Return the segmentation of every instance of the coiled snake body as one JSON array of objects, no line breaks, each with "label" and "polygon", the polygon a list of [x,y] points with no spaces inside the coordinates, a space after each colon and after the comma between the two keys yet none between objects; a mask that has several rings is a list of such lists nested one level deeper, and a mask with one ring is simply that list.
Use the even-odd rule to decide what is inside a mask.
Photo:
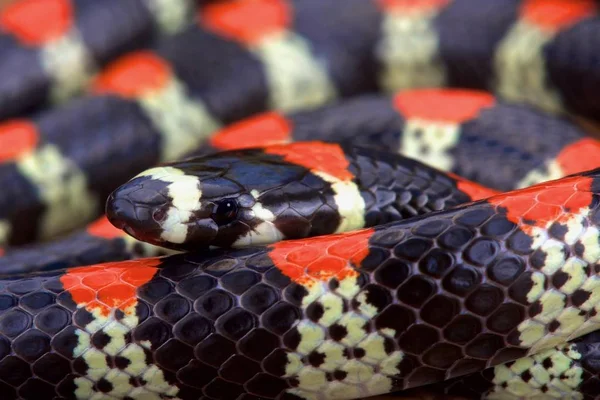
[{"label": "coiled snake body", "polygon": [[[0,83],[0,188],[0,243],[6,247],[0,261],[0,395],[4,399],[352,399],[419,388],[477,398],[600,398],[597,340],[599,296],[600,225],[600,146],[571,117],[598,119],[600,80],[596,51],[600,28],[596,1],[536,0],[485,1],[477,0],[240,0],[203,2],[22,0],[0,14],[0,71],[10,78]],[[98,37],[91,25],[106,25],[114,14],[114,30]],[[161,258],[147,257],[173,251],[182,253]]]}]

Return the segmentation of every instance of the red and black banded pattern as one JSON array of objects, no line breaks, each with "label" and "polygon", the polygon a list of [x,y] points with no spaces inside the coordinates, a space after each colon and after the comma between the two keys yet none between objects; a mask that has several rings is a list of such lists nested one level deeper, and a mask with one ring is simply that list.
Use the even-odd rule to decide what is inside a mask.
[{"label": "red and black banded pattern", "polygon": [[395,151],[435,167],[499,190],[509,190],[599,167],[600,142],[589,137],[584,131],[568,120],[554,117],[526,106],[510,104],[496,99],[486,92],[456,89],[420,89],[403,91],[393,96],[374,95],[360,96],[314,110],[287,114],[272,112],[264,113],[230,125],[214,134],[209,140],[209,145],[201,148],[193,154],[207,153],[225,149],[298,141],[317,140],[343,142]]},{"label": "red and black banded pattern", "polygon": [[596,273],[600,260],[600,169],[534,187],[506,193],[453,209],[349,233],[281,242],[265,247],[207,251],[81,268],[7,279],[0,288],[0,340],[4,344],[0,362],[0,379],[6,398],[91,398],[96,392],[122,399],[139,396],[188,399],[209,398],[325,399],[360,398],[461,376],[552,348],[597,329],[600,286]]},{"label": "red and black banded pattern", "polygon": [[0,42],[2,46],[0,53],[0,74],[11,77],[0,82],[0,118],[14,117],[50,103],[62,102],[80,93],[87,85],[98,69],[127,52],[145,47],[153,43],[162,34],[174,34],[190,24],[195,6],[193,0],[166,1],[162,0],[109,0],[100,2],[85,0],[20,0],[4,8],[0,14]]},{"label": "red and black banded pattern", "polygon": [[[1,165],[0,180],[10,200],[0,198],[0,244],[18,245],[60,234],[82,226],[99,216],[106,194],[130,177],[159,162],[173,160],[198,147],[221,125],[272,109],[288,111],[311,109],[329,103],[337,98],[351,96],[377,89],[376,75],[363,72],[380,70],[373,54],[381,54],[374,44],[382,41],[381,25],[403,2],[381,2],[354,0],[340,13],[336,2],[263,0],[250,3],[232,0],[205,5],[197,12],[196,23],[178,34],[158,40],[151,50],[129,53],[110,64],[92,84],[91,94],[56,110],[50,110],[35,117],[32,129],[40,140],[33,151],[11,155],[17,160]],[[466,143],[469,152],[456,156],[456,173],[494,188],[505,189],[509,186],[505,173],[483,174],[484,170],[507,171],[506,155],[514,157],[522,167],[518,174],[520,187],[542,178],[562,176],[562,168],[556,163],[527,165],[531,152],[520,153],[521,142],[514,148],[507,145],[498,157],[502,167],[487,169],[472,165],[470,155],[493,151],[490,141]],[[418,121],[413,121],[414,135],[408,142],[431,160],[438,160],[449,167],[455,160],[443,150],[431,145],[430,134],[420,134]],[[448,141],[457,140],[455,121],[438,124],[433,131],[449,130]],[[545,161],[558,156],[564,140],[544,140],[551,148]],[[441,8],[437,18],[463,4],[467,0],[456,0]],[[57,211],[63,204],[76,210],[69,215]],[[489,13],[496,5],[471,6]],[[8,125],[31,124],[26,121],[9,121]],[[43,164],[52,166],[42,173],[38,166]],[[18,197],[23,199],[22,206],[11,200]],[[592,88],[594,84],[585,82],[581,87]],[[469,27],[476,26],[467,21],[460,26]],[[244,18],[249,11],[256,18]],[[506,180],[494,182],[494,175]],[[471,38],[487,37],[472,33]],[[509,181],[515,185],[514,174]],[[581,76],[593,77],[592,73]]]},{"label": "red and black banded pattern", "polygon": [[[429,0],[417,2],[402,0],[349,0],[342,13],[336,0],[264,0],[256,1],[230,0],[203,4],[195,25],[155,46],[199,60],[194,71],[182,65],[179,71],[192,81],[196,90],[208,90],[214,81],[219,82],[219,95],[207,100],[207,106],[215,118],[230,122],[266,108],[290,110],[319,106],[339,98],[377,90],[393,91],[423,87],[463,87],[489,90],[512,102],[525,102],[552,112],[568,111],[595,119],[599,110],[595,97],[600,85],[595,56],[600,27],[596,1],[588,0],[508,0],[502,3],[470,0]],[[7,101],[6,115],[12,115],[43,101],[50,89],[48,74],[38,60],[41,54],[52,54],[61,46],[71,51],[70,70],[60,63],[46,62],[63,83],[63,93],[71,86],[81,88],[90,63],[99,65],[148,41],[156,29],[156,18],[151,15],[149,4],[154,4],[168,24],[191,15],[189,2],[176,3],[153,0],[133,0],[110,3],[116,12],[107,15],[106,7],[84,0],[43,0],[55,8],[58,18],[37,17],[35,7],[27,4],[39,2],[22,1],[2,19],[10,49],[4,72],[19,79],[0,92],[0,98],[19,98],[11,104]],[[113,26],[126,19],[130,23],[98,37],[96,27],[105,25],[108,18]],[[168,14],[166,4],[183,11]],[[250,100],[234,102],[242,93]]]},{"label": "red and black banded pattern", "polygon": [[[338,159],[329,161],[336,169],[335,162],[343,164],[338,169],[349,167],[348,173],[358,176],[357,185],[362,188],[365,209],[371,210],[358,219],[370,226],[389,220],[397,220],[445,208],[492,195],[492,191],[468,181],[442,173],[417,162],[397,155],[345,147],[348,160]],[[242,191],[247,197],[257,189],[256,182],[244,169],[250,160],[254,167],[253,171],[264,177],[265,171],[260,172],[261,165],[272,175],[277,160],[280,177],[259,183],[270,191],[269,195],[263,195],[259,202],[267,208],[258,211],[260,217],[271,210],[277,214],[281,224],[280,230],[292,237],[306,234],[308,228],[310,235],[330,233],[334,230],[316,226],[324,223],[316,218],[323,215],[313,215],[320,207],[325,208],[321,213],[337,213],[335,199],[340,196],[331,192],[328,201],[331,206],[321,203],[310,205],[311,200],[322,201],[321,192],[313,185],[319,181],[321,186],[330,184],[315,176],[307,180],[308,169],[296,167],[284,174],[289,162],[274,154],[270,158],[260,157],[246,151],[232,155],[219,154],[205,159],[205,164],[226,171],[226,163],[237,158],[239,163],[233,168],[238,175],[227,173],[219,181],[209,180],[209,185],[202,190],[202,199],[208,200],[211,191],[230,190],[235,182],[239,191],[237,198],[225,197],[238,203],[243,196]],[[7,250],[0,258],[0,274],[34,272],[123,260],[159,254],[166,251],[136,240],[121,230],[116,228],[103,217],[81,230],[56,240]],[[319,149],[318,143],[314,148],[299,146],[279,146],[279,152],[288,147],[288,152],[299,150],[318,150],[330,157],[336,149],[336,145],[325,145]],[[302,192],[294,191],[295,195],[283,193],[279,183],[288,188],[303,188]],[[197,172],[200,162],[187,162],[176,165],[192,167]],[[138,192],[137,197],[150,194],[147,181],[144,193]],[[330,216],[329,221],[336,220],[339,227],[340,217]],[[155,182],[155,186],[165,187],[165,182]],[[302,178],[313,186],[302,186]],[[343,224],[341,230],[348,230],[350,226]],[[222,189],[215,185],[229,183]],[[233,181],[225,181],[225,176],[230,177]],[[138,184],[139,178],[128,187]],[[191,190],[195,192],[199,188],[195,185]],[[273,153],[277,152],[277,147],[272,147]],[[199,177],[193,176],[195,184]],[[354,182],[348,180],[346,187]],[[296,160],[300,154],[294,153]],[[285,210],[280,209],[285,202]]]},{"label": "red and black banded pattern", "polygon": [[525,186],[598,166],[598,142],[585,136],[583,131],[568,121],[540,113],[527,107],[501,103],[484,92],[442,89],[406,91],[394,96],[362,96],[317,110],[287,114],[267,113],[241,121],[217,132],[206,147],[201,144],[215,131],[217,124],[204,113],[198,103],[176,88],[180,86],[167,62],[151,53],[140,53],[112,64],[96,82],[96,90],[105,94],[82,99],[67,106],[41,114],[32,121],[14,120],[0,125],[0,182],[4,189],[0,196],[0,243],[15,245],[27,243],[37,238],[45,238],[80,227],[100,214],[104,200],[112,190],[133,176],[166,160],[173,160],[186,154],[301,140],[320,140],[349,143],[396,150],[402,154],[493,188],[504,189]]},{"label": "red and black banded pattern", "polygon": [[440,210],[493,195],[495,191],[441,172],[416,161],[388,152],[316,141],[312,141],[227,151],[159,166],[143,172],[114,191],[107,200],[106,215],[113,224],[139,240],[175,250],[196,250],[203,247],[239,247],[350,231]]}]

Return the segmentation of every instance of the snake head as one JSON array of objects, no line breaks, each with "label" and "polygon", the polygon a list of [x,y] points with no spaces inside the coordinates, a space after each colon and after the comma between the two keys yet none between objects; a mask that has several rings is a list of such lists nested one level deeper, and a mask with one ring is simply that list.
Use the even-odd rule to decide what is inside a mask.
[{"label": "snake head", "polygon": [[[306,182],[307,170],[265,154],[257,149],[244,149],[188,159],[146,170],[118,188],[109,196],[106,206],[106,215],[112,224],[138,240],[174,250],[194,250],[211,246],[218,247],[235,247],[272,243],[294,235],[307,236],[306,218],[294,209],[294,205],[321,202],[323,185]],[[304,225],[296,223],[295,218],[299,219]],[[306,184],[298,185],[303,179]]]}]

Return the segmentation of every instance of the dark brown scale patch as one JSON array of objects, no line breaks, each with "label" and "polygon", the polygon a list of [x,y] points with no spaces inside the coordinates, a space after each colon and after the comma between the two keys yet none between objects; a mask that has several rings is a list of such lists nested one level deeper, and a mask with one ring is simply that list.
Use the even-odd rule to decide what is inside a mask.
[{"label": "dark brown scale patch", "polygon": [[438,243],[442,246],[450,250],[457,250],[461,248],[465,245],[472,239],[474,235],[472,231],[464,227],[454,226],[442,234],[438,239]]},{"label": "dark brown scale patch", "polygon": [[542,309],[542,306],[539,300],[537,301],[535,301],[529,308],[529,309],[528,313],[529,317],[534,317],[540,313],[541,313]]},{"label": "dark brown scale patch", "polygon": [[319,321],[324,314],[325,310],[322,304],[318,302],[313,302],[307,307],[306,312],[306,316],[312,321],[316,323]]},{"label": "dark brown scale patch", "polygon": [[396,341],[388,337],[384,337],[384,349],[386,353],[386,354],[390,354],[396,350]]},{"label": "dark brown scale patch", "polygon": [[282,273],[280,269],[273,267],[263,274],[263,278],[265,282],[272,286],[277,288],[282,289],[289,285],[291,282],[290,278],[286,276]]},{"label": "dark brown scale patch", "polygon": [[284,335],[282,339],[285,346],[290,348],[291,349],[296,349],[298,346],[301,340],[301,336],[299,332],[296,328],[293,328]]},{"label": "dark brown scale patch", "polygon": [[324,363],[325,359],[325,354],[316,351],[312,351],[308,356],[308,361],[312,366],[317,367],[318,367]]},{"label": "dark brown scale patch", "polygon": [[331,278],[328,284],[330,290],[334,291],[338,289],[339,287],[339,281],[335,278]]},{"label": "dark brown scale patch", "polygon": [[551,332],[553,332],[557,330],[560,326],[561,325],[559,321],[555,320],[552,320],[548,326],[548,330]]},{"label": "dark brown scale patch", "polygon": [[427,239],[416,238],[412,238],[400,243],[394,247],[394,255],[399,258],[411,261],[415,261],[422,257],[432,246],[432,242]]},{"label": "dark brown scale patch", "polygon": [[75,348],[78,344],[79,338],[77,334],[76,335],[77,328],[73,326],[68,326],[52,338],[52,346],[53,350],[70,359],[73,357],[73,352]]},{"label": "dark brown scale patch", "polygon": [[482,325],[480,320],[470,315],[459,315],[444,329],[443,334],[446,339],[457,344],[466,344],[482,331]]},{"label": "dark brown scale patch", "polygon": [[[533,282],[531,278],[533,272],[527,271],[522,273],[515,283],[511,285],[508,291],[510,298],[524,305],[529,305],[529,301],[527,299],[527,295],[530,291],[533,286]],[[546,285],[546,283],[543,284]]]},{"label": "dark brown scale patch", "polygon": [[532,267],[539,270],[545,266],[547,255],[543,250],[538,249],[529,257],[530,264]]},{"label": "dark brown scale patch", "polygon": [[259,373],[252,378],[245,386],[248,390],[260,397],[249,398],[248,400],[261,400],[265,398],[279,398],[283,400],[286,399],[285,395],[281,396],[280,394],[290,387],[283,379],[277,378],[264,373]]},{"label": "dark brown scale patch", "polygon": [[334,380],[335,379],[340,381],[343,380],[347,377],[347,372],[340,370],[335,370],[333,373]]},{"label": "dark brown scale patch", "polygon": [[329,327],[329,334],[332,339],[339,342],[340,341],[345,338],[348,333],[346,328],[343,326],[338,324],[334,324]]},{"label": "dark brown scale patch", "polygon": [[564,240],[565,236],[568,232],[568,227],[565,225],[561,224],[557,222],[555,222],[549,227],[548,231],[550,235],[559,240]]},{"label": "dark brown scale patch", "polygon": [[176,339],[171,339],[156,350],[154,355],[155,363],[164,369],[175,372],[186,365],[191,360],[193,356],[191,347]]},{"label": "dark brown scale patch", "polygon": [[[527,350],[522,348],[514,347],[505,347],[499,351],[494,357],[490,363],[492,365],[504,364],[508,362],[512,363],[514,361],[526,356]],[[511,367],[508,364],[507,367]]]},{"label": "dark brown scale patch", "polygon": [[88,311],[84,308],[81,308],[77,309],[73,314],[73,321],[78,327],[85,328],[87,325],[95,320],[94,316]]},{"label": "dark brown scale patch", "polygon": [[220,282],[223,288],[237,295],[240,295],[256,284],[261,281],[261,276],[257,273],[250,270],[245,269],[245,270],[234,271],[227,274],[220,278]]},{"label": "dark brown scale patch", "polygon": [[125,369],[129,366],[131,362],[128,358],[120,356],[115,356],[114,359],[114,366],[119,369]]},{"label": "dark brown scale patch", "polygon": [[366,301],[368,305],[374,306],[377,310],[379,312],[392,302],[392,298],[390,292],[378,285],[371,284],[363,287],[363,292],[366,293]]},{"label": "dark brown scale patch", "polygon": [[366,351],[364,349],[360,348],[355,348],[354,351],[354,358],[360,359],[366,355]]},{"label": "dark brown scale patch", "polygon": [[259,315],[265,311],[279,300],[279,296],[275,289],[268,285],[262,283],[258,283],[249,289],[241,296],[240,303],[247,310]]},{"label": "dark brown scale patch", "polygon": [[403,241],[406,236],[406,233],[404,229],[399,227],[390,227],[389,229],[383,230],[376,230],[374,234],[371,237],[369,241],[372,244],[376,247],[385,248],[390,248]]},{"label": "dark brown scale patch", "polygon": [[13,282],[9,282],[5,289],[17,295],[21,296],[39,290],[41,287],[41,279],[31,278],[29,279],[20,279]]},{"label": "dark brown scale patch", "polygon": [[414,313],[411,309],[395,304],[389,306],[375,318],[375,327],[378,331],[387,328],[395,329],[397,335],[403,332],[416,321]]},{"label": "dark brown scale patch", "polygon": [[463,356],[460,347],[447,343],[437,343],[423,354],[422,360],[428,365],[437,368],[448,368]]},{"label": "dark brown scale patch", "polygon": [[219,318],[215,326],[216,331],[222,335],[236,341],[240,339],[257,325],[257,318],[251,313],[242,309],[236,308]]},{"label": "dark brown scale patch", "polygon": [[210,319],[215,320],[228,311],[235,305],[235,301],[233,297],[225,291],[218,289],[214,289],[202,297],[197,299],[194,304],[194,308],[197,312]]},{"label": "dark brown scale patch", "polygon": [[580,306],[588,300],[591,295],[591,293],[585,290],[579,289],[577,289],[571,296],[571,302],[574,306],[578,307]]},{"label": "dark brown scale patch", "polygon": [[432,220],[426,220],[413,228],[412,230],[415,235],[433,238],[437,237],[443,233],[450,225],[451,221],[444,219],[434,219]]},{"label": "dark brown scale patch", "polygon": [[374,275],[375,281],[384,286],[389,288],[394,289],[404,282],[409,275],[410,267],[402,261],[395,258],[390,258],[377,268]]},{"label": "dark brown scale patch", "polygon": [[435,248],[431,250],[419,263],[419,268],[423,273],[431,276],[435,278],[439,278],[443,276],[454,264],[454,260],[452,256],[448,253],[440,249]]},{"label": "dark brown scale patch", "polygon": [[187,344],[194,346],[197,344],[211,333],[213,329],[212,324],[208,319],[196,314],[189,314],[175,325],[172,330],[175,337]]},{"label": "dark brown scale patch", "polygon": [[166,297],[173,292],[173,288],[171,283],[164,279],[159,277],[155,277],[149,282],[143,285],[138,289],[137,293],[138,297],[151,304],[155,304],[162,299]]},{"label": "dark brown scale patch", "polygon": [[495,215],[485,223],[482,227],[482,233],[486,236],[497,237],[501,237],[511,232],[516,226],[513,222],[509,221],[505,216],[499,215]]},{"label": "dark brown scale patch", "polygon": [[475,208],[466,210],[461,214],[456,217],[455,220],[458,224],[464,225],[470,227],[477,227],[482,224],[492,216],[494,215],[494,210],[489,207],[480,207],[482,208],[475,207]]},{"label": "dark brown scale patch", "polygon": [[23,386],[19,388],[18,393],[23,399],[47,399],[54,398],[56,393],[53,385],[50,384],[39,379],[34,378],[28,380]]},{"label": "dark brown scale patch", "polygon": [[177,372],[177,378],[186,385],[197,388],[201,388],[217,377],[217,369],[209,366],[196,360],[191,360],[190,363]]},{"label": "dark brown scale patch", "polygon": [[495,263],[487,268],[487,274],[489,278],[505,286],[510,286],[519,276],[523,272],[525,267],[521,259],[514,257],[507,257],[499,260]]},{"label": "dark brown scale patch", "polygon": [[21,305],[29,310],[34,312],[42,309],[55,303],[55,295],[49,292],[37,291],[39,292],[30,293],[22,297],[20,301]]},{"label": "dark brown scale patch", "polygon": [[44,333],[35,329],[30,329],[14,340],[12,344],[13,352],[28,362],[33,362],[45,354],[50,351],[50,337]]},{"label": "dark brown scale patch", "polygon": [[542,363],[543,367],[548,370],[548,369],[552,368],[553,364],[551,358],[546,358]]},{"label": "dark brown scale patch", "polygon": [[581,258],[582,258],[585,251],[585,247],[581,241],[577,241],[573,246],[573,251],[575,255]]},{"label": "dark brown scale patch", "polygon": [[451,378],[479,372],[485,369],[486,365],[486,362],[482,360],[465,359],[461,359],[456,362],[448,372],[448,378]]},{"label": "dark brown scale patch", "polygon": [[91,342],[93,346],[100,350],[110,343],[111,339],[111,337],[103,331],[101,330],[98,331],[92,335]]},{"label": "dark brown scale patch", "polygon": [[225,381],[225,380],[220,378],[216,378],[206,386],[203,390],[205,394],[211,398],[218,399],[237,399],[244,391],[243,387],[239,385]]},{"label": "dark brown scale patch", "polygon": [[533,239],[523,231],[517,230],[510,236],[506,242],[508,248],[512,250],[516,253],[524,255],[530,254],[532,250]]},{"label": "dark brown scale patch", "polygon": [[198,276],[193,276],[185,279],[178,283],[177,288],[178,292],[191,300],[195,300],[202,296],[215,287],[217,283],[216,279],[209,276],[203,275]]},{"label": "dark brown scale patch", "polygon": [[262,364],[266,372],[281,378],[285,373],[285,367],[288,362],[287,353],[282,349],[277,349],[265,358]]},{"label": "dark brown scale patch", "polygon": [[2,359],[11,353],[11,345],[10,341],[6,338],[2,336],[0,336],[0,360]]},{"label": "dark brown scale patch", "polygon": [[223,378],[229,381],[241,384],[243,384],[261,371],[260,365],[256,362],[246,357],[239,355],[234,355],[220,368],[219,375]]},{"label": "dark brown scale patch", "polygon": [[97,391],[104,393],[107,393],[113,390],[113,385],[107,380],[103,378],[102,378],[96,383],[96,387]]},{"label": "dark brown scale patch", "polygon": [[378,268],[385,262],[390,260],[390,251],[378,248],[373,248],[369,250],[369,254],[365,257],[361,263],[361,270],[367,272],[371,272]]},{"label": "dark brown scale patch", "polygon": [[498,253],[500,249],[499,243],[494,240],[485,238],[478,238],[465,250],[464,255],[466,260],[476,265],[487,265],[495,258]]},{"label": "dark brown scale patch", "polygon": [[293,326],[294,322],[300,318],[300,310],[296,307],[284,302],[281,302],[276,304],[265,312],[261,317],[261,321],[264,327],[270,331],[278,335],[282,335],[286,332]]},{"label": "dark brown scale patch", "polygon": [[433,328],[423,325],[413,325],[401,335],[399,344],[402,350],[416,355],[420,355],[437,342],[439,338],[438,331]]},{"label": "dark brown scale patch", "polygon": [[[125,314],[122,310],[118,309],[114,311],[115,319],[119,321],[123,320],[125,318]],[[136,306],[140,304],[139,302]],[[140,303],[143,304],[145,303]]]},{"label": "dark brown scale patch", "polygon": [[59,332],[69,324],[70,320],[70,315],[66,310],[58,306],[52,306],[43,310],[35,316],[33,323],[35,327],[48,334],[53,335]]},{"label": "dark brown scale patch", "polygon": [[442,286],[449,292],[462,297],[478,286],[481,280],[481,276],[479,272],[473,268],[462,265],[458,265],[443,279]]},{"label": "dark brown scale patch", "polygon": [[419,308],[435,293],[437,288],[435,281],[427,277],[419,275],[415,275],[409,279],[406,283],[399,288],[397,292],[397,298],[402,302],[412,307]]},{"label": "dark brown scale patch", "polygon": [[528,382],[530,381],[532,377],[531,373],[527,370],[521,374],[521,378],[524,382]]},{"label": "dark brown scale patch", "polygon": [[69,361],[56,353],[46,353],[32,365],[32,370],[35,375],[48,382],[56,384],[68,375],[71,371],[71,367]]},{"label": "dark brown scale patch", "polygon": [[[297,284],[292,284],[284,289],[283,296],[287,301],[293,305],[298,307],[302,305],[302,301],[308,293],[307,289],[301,285]],[[330,281],[330,286],[332,290],[335,290],[331,285],[337,285],[331,282]],[[339,286],[339,283],[336,284]]]},{"label": "dark brown scale patch", "polygon": [[169,323],[173,324],[189,314],[190,308],[189,301],[183,297],[177,294],[172,294],[156,303],[154,310],[155,315]]},{"label": "dark brown scale patch", "polygon": [[234,343],[220,335],[216,334],[213,334],[198,344],[194,349],[194,356],[200,361],[218,368],[231,356],[236,353],[236,348]]},{"label": "dark brown scale patch", "polygon": [[238,347],[241,353],[249,357],[258,361],[262,361],[267,355],[280,346],[280,342],[279,337],[262,328],[258,328],[253,330],[238,342]]},{"label": "dark brown scale patch", "polygon": [[445,378],[445,373],[446,371],[423,366],[415,369],[410,375],[408,379],[413,386],[418,387],[437,382],[442,382]]},{"label": "dark brown scale patch", "polygon": [[0,376],[2,376],[3,381],[12,386],[17,387],[24,383],[26,380],[32,376],[31,371],[30,365],[25,361],[21,359],[16,356],[11,355],[3,359],[0,363]]},{"label": "dark brown scale patch", "polygon": [[138,342],[148,340],[152,344],[152,348],[158,348],[170,338],[171,334],[171,326],[160,319],[156,317],[150,317],[134,330],[133,339]]},{"label": "dark brown scale patch", "polygon": [[560,289],[569,279],[569,275],[563,271],[559,270],[553,275],[552,279],[552,283],[555,288]]},{"label": "dark brown scale patch", "polygon": [[466,355],[475,358],[484,359],[488,359],[494,356],[496,352],[504,347],[504,343],[501,337],[494,334],[483,334],[473,341],[466,346],[465,351]]},{"label": "dark brown scale patch", "polygon": [[17,336],[21,334],[31,326],[31,316],[23,311],[16,309],[14,309],[9,311],[5,314],[0,317],[0,333],[4,335],[12,338]]},{"label": "dark brown scale patch", "polygon": [[487,328],[495,332],[505,334],[518,326],[518,324],[522,322],[524,318],[524,310],[522,306],[511,303],[504,303],[487,319]]},{"label": "dark brown scale patch", "polygon": [[430,299],[421,310],[420,314],[420,318],[424,321],[432,325],[442,328],[452,320],[460,311],[460,305],[457,300],[451,298],[443,295],[437,295]]}]

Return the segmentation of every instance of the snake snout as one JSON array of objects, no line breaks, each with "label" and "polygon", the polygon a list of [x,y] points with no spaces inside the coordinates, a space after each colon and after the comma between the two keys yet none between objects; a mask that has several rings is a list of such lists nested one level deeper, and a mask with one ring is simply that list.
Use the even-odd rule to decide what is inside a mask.
[{"label": "snake snout", "polygon": [[155,190],[146,190],[143,188],[132,186],[126,184],[114,191],[107,199],[105,212],[108,219],[116,228],[123,230],[132,236],[138,239],[153,242],[160,233],[161,229],[160,222],[165,209],[168,208],[168,201]]}]

